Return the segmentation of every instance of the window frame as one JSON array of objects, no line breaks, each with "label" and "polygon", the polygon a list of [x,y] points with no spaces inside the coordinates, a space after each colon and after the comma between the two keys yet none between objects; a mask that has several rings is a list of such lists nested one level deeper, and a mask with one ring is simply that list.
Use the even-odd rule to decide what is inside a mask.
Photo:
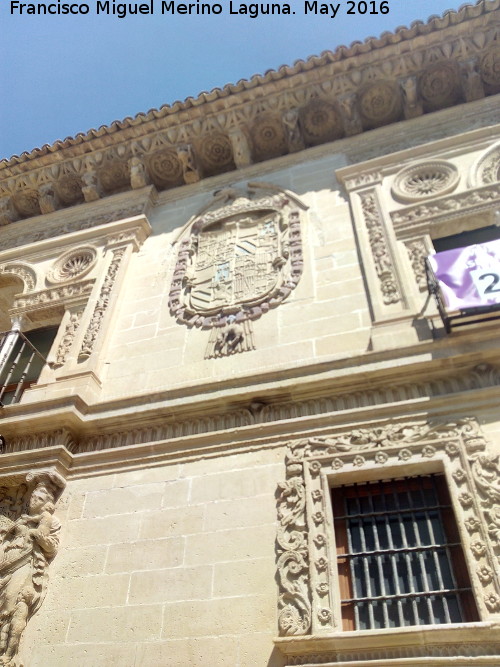
[{"label": "window frame", "polygon": [[[403,628],[427,625],[441,625],[479,620],[448,486],[443,474],[433,473],[333,487],[331,493],[335,534],[337,574],[341,603],[342,630],[347,630]],[[449,620],[435,621],[434,615],[441,605],[441,613]],[[418,618],[422,615],[434,618],[428,623]],[[401,493],[408,504],[400,505]],[[427,503],[427,495],[434,497],[434,502]],[[450,621],[452,613],[461,617]],[[438,574],[431,584],[433,572]],[[357,627],[368,623],[373,627]],[[369,511],[363,511],[363,506],[369,506]],[[400,590],[401,581],[406,590]],[[384,515],[381,523],[376,520]]]},{"label": "window frame", "polygon": [[[330,435],[291,443],[286,461],[287,481],[281,484],[278,505],[277,563],[280,594],[279,599],[278,622],[281,636],[339,636],[352,633],[342,631],[340,607],[341,602],[336,565],[336,546],[333,527],[333,512],[330,496],[331,488],[345,484],[434,473],[444,473],[451,497],[480,622],[488,621],[500,613],[500,588],[493,544],[488,529],[491,520],[492,500],[483,481],[482,466],[499,466],[498,459],[486,453],[487,444],[475,419],[468,418],[452,422],[381,422],[346,432],[338,431]],[[418,631],[432,626],[406,626],[380,632]],[[360,634],[377,633],[375,629]],[[452,624],[440,627],[459,627]]]}]

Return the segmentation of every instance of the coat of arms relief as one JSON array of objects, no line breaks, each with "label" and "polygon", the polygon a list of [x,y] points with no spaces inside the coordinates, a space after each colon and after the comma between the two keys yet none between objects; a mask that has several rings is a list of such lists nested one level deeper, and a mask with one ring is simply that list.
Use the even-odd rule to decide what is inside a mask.
[{"label": "coat of arms relief", "polygon": [[305,207],[295,196],[277,187],[264,184],[249,184],[246,190],[227,189],[218,192],[209,206],[189,223],[179,247],[177,261],[171,286],[169,303],[171,312],[180,323],[210,330],[205,358],[220,357],[255,349],[252,321],[282,302],[298,284],[303,266],[300,227],[301,212]]}]

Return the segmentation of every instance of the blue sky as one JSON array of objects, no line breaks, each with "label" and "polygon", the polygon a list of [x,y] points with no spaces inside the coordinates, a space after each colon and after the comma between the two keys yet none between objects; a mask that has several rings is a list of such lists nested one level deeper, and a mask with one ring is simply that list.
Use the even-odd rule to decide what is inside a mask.
[{"label": "blue sky", "polygon": [[[309,56],[395,29],[460,6],[452,0],[386,0],[389,12],[385,14],[346,14],[353,3],[342,0],[336,16],[304,14],[304,0],[290,0],[290,6],[295,15],[263,16],[253,19],[248,16],[230,14],[229,0],[220,0],[223,10],[219,15],[174,15],[161,13],[161,0],[154,0],[154,15],[130,15],[120,20],[116,15],[96,14],[96,0],[89,0],[88,15],[66,16],[20,15],[17,11],[11,14],[11,0],[0,0],[0,158],[5,158],[126,117],[222,86]],[[380,1],[366,2],[368,11],[380,9]],[[239,0],[233,0],[233,9],[240,6]]]}]

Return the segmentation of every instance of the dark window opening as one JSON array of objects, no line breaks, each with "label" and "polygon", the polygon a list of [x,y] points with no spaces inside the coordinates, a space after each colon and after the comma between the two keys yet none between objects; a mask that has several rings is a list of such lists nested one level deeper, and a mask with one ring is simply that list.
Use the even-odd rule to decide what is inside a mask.
[{"label": "dark window opening", "polygon": [[447,486],[443,476],[434,475],[335,488],[332,493],[343,626],[344,630],[356,630],[453,623],[478,620],[478,614],[472,592],[463,552]]},{"label": "dark window opening", "polygon": [[9,353],[4,356],[3,363],[0,369],[0,405],[6,405],[18,402],[23,392],[38,380],[58,331],[59,326],[50,326],[19,334],[12,345],[12,332],[7,332],[2,335],[0,342],[0,354],[7,348]]},{"label": "dark window opening", "polygon": [[433,245],[436,252],[441,252],[452,249],[470,246],[479,243],[483,243],[495,240],[500,239],[500,227],[493,225],[470,231],[465,231],[460,233],[439,238],[433,239]]}]

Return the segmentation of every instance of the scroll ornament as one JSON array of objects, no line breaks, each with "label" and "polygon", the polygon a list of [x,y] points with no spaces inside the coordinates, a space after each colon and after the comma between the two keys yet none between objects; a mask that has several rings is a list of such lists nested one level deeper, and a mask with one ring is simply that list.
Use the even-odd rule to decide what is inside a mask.
[{"label": "scroll ornament", "polygon": [[[305,487],[301,476],[295,476],[293,467],[289,472],[290,478],[279,486],[280,493],[278,508],[279,527],[277,536],[278,572],[281,593],[279,599],[279,610],[278,621],[280,633],[284,635],[300,635],[308,633],[311,623],[311,603],[309,593],[309,569],[305,507]],[[300,475],[299,469],[296,474]]]},{"label": "scroll ornament", "polygon": [[365,222],[377,276],[379,280],[383,303],[388,305],[397,303],[401,301],[401,295],[398,286],[394,267],[385,235],[383,223],[374,192],[362,193],[361,200],[361,206]]}]

